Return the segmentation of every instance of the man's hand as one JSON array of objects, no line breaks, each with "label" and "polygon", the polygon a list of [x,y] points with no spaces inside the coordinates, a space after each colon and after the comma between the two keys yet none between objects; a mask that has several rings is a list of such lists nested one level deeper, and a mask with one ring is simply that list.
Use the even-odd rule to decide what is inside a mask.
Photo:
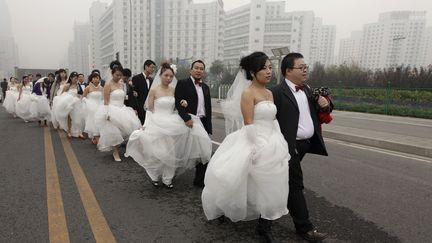
[{"label": "man's hand", "polygon": [[318,101],[318,103],[321,108],[325,108],[325,107],[329,106],[329,102],[328,101],[325,97],[321,96],[319,96]]},{"label": "man's hand", "polygon": [[193,123],[192,119],[187,121],[186,120],[185,125],[188,126],[190,128],[194,127],[193,126]]}]

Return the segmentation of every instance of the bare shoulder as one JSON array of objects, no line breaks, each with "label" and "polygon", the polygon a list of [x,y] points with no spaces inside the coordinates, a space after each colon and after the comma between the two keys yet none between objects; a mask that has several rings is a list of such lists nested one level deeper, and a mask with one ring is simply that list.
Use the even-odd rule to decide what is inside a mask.
[{"label": "bare shoulder", "polygon": [[271,91],[267,89],[266,88],[266,92],[271,101],[275,100],[273,99],[273,95],[272,91]]}]

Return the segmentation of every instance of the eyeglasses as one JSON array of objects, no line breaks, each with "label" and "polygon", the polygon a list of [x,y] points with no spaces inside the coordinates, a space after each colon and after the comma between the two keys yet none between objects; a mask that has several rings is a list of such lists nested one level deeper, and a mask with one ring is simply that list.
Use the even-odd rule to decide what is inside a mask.
[{"label": "eyeglasses", "polygon": [[296,67],[292,67],[292,69],[298,69],[302,71],[304,71],[310,68],[309,67],[308,65],[303,65],[305,66]]}]

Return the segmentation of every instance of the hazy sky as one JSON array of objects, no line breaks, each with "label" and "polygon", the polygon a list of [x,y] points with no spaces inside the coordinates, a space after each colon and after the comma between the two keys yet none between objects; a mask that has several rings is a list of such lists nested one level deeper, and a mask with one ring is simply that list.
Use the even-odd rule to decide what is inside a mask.
[{"label": "hazy sky", "polygon": [[[58,68],[60,62],[65,59],[69,42],[73,39],[73,22],[86,22],[89,18],[88,11],[93,0],[0,0],[7,3],[11,16],[12,30],[19,48],[20,56],[20,66],[38,68]],[[428,26],[432,26],[432,0],[295,0],[286,0],[288,3],[286,11],[313,10],[317,17],[322,17],[324,24],[336,25],[336,43],[341,38],[348,37],[353,30],[361,30],[363,24],[377,21],[379,13],[396,10],[427,10]],[[249,0],[224,0],[225,10],[229,10],[249,2]],[[207,2],[210,0],[195,0],[195,2]],[[109,4],[112,0],[100,0]]]}]

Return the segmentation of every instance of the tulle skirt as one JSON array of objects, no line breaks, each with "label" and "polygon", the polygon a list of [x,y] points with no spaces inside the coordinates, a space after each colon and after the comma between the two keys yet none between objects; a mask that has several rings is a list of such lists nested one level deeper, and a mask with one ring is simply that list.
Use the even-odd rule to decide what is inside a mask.
[{"label": "tulle skirt", "polygon": [[101,135],[100,134],[100,127],[96,124],[95,119],[95,115],[98,110],[101,106],[103,106],[102,102],[97,102],[91,99],[84,99],[83,102],[85,117],[85,123],[84,132],[86,132],[90,138]]},{"label": "tulle skirt", "polygon": [[83,110],[81,100],[77,97],[67,92],[65,92],[58,96],[54,97],[52,109],[52,121],[54,128],[60,128],[67,132],[69,132],[68,120],[70,116],[71,121],[71,125],[70,132],[72,136],[77,137],[81,134],[84,128],[84,121]]},{"label": "tulle skirt", "polygon": [[[97,111],[95,115],[95,124],[100,127],[100,138],[97,146],[100,151],[108,151],[112,150],[112,147],[120,144],[126,140],[130,135],[134,131],[141,127],[141,123],[139,119],[132,108],[124,106],[121,107],[113,105],[109,105],[107,106],[100,106]],[[106,119],[109,115],[109,120]]]},{"label": "tulle skirt", "polygon": [[202,193],[202,203],[205,214],[209,220],[214,219],[224,215],[233,221],[258,219],[260,217],[271,220],[277,219],[288,213],[287,207],[288,189],[288,162],[290,157],[288,151],[288,146],[282,135],[276,127],[268,132],[260,132],[264,130],[257,127],[258,137],[255,145],[248,140],[248,136],[244,127],[241,129],[228,135],[210,160],[205,177],[205,187]]},{"label": "tulle skirt", "polygon": [[51,110],[49,105],[49,101],[46,96],[41,96],[33,94],[31,95],[32,99],[32,102],[30,106],[30,115],[32,120],[45,120],[50,121],[51,119]]},{"label": "tulle skirt", "polygon": [[175,174],[179,175],[187,169],[194,168],[198,160],[207,163],[210,159],[212,148],[211,141],[199,118],[192,116],[194,124],[192,128],[187,127],[184,122],[177,113],[153,113],[147,112],[144,128],[133,132],[129,138],[126,151],[125,156],[130,156],[139,164],[147,170],[147,172],[152,171],[155,177],[162,176],[164,168],[168,168],[171,170],[175,170]]},{"label": "tulle skirt", "polygon": [[27,121],[31,120],[32,116],[31,117],[30,107],[32,102],[32,98],[30,94],[24,93],[22,93],[21,96],[20,100],[17,101],[16,106],[16,115],[22,119],[26,121]]},{"label": "tulle skirt", "polygon": [[3,106],[6,110],[7,112],[12,114],[16,112],[16,105],[18,96],[18,92],[14,90],[7,90],[6,93],[6,95],[4,99]]}]

